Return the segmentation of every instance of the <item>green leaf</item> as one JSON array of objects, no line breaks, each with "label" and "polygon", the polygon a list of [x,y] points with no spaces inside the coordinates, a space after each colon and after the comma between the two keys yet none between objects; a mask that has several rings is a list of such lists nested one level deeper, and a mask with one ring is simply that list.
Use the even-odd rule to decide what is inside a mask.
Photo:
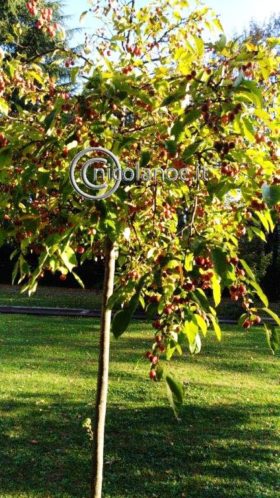
[{"label": "green leaf", "polygon": [[44,123],[46,131],[48,131],[52,126],[55,120],[56,116],[58,112],[58,109],[54,109],[51,113],[46,116]]},{"label": "green leaf", "polygon": [[266,242],[266,237],[263,231],[260,229],[256,227],[252,226],[253,227],[250,227],[252,232],[264,242]]},{"label": "green leaf", "polygon": [[1,168],[5,167],[10,166],[10,165],[12,161],[12,150],[9,148],[2,148],[4,149],[0,149],[0,166]]},{"label": "green leaf", "polygon": [[227,41],[227,39],[225,35],[223,34],[221,34],[219,38],[218,42],[215,43],[215,46],[216,50],[221,51],[225,48]]},{"label": "green leaf", "polygon": [[221,288],[219,276],[218,278],[216,274],[214,274],[212,278],[212,282],[213,294],[214,302],[216,307],[220,304],[221,300]]},{"label": "green leaf", "polygon": [[269,232],[270,232],[270,225],[267,218],[266,217],[262,212],[256,210],[255,215],[258,217],[266,231]]},{"label": "green leaf", "polygon": [[215,333],[218,340],[221,341],[222,335],[222,333],[219,325],[216,319],[217,318],[212,315],[208,315],[210,316],[211,323],[212,322]]},{"label": "green leaf", "polygon": [[137,307],[138,306],[140,294],[144,284],[147,275],[142,276],[137,285],[135,293],[131,299],[127,307],[122,310],[118,311],[114,316],[112,323],[112,331],[116,339],[124,333],[128,326]]},{"label": "green leaf", "polygon": [[1,96],[0,99],[0,113],[6,115],[7,117],[9,110],[9,106],[5,99],[4,100]]},{"label": "green leaf", "polygon": [[194,300],[200,304],[205,311],[210,311],[210,307],[209,302],[204,292],[201,288],[197,288],[195,291],[190,293],[190,294]]},{"label": "green leaf", "polygon": [[196,109],[194,109],[189,112],[186,113],[186,116],[184,120],[184,125],[188,125],[190,124],[200,117],[201,113],[201,111]]},{"label": "green leaf", "polygon": [[197,333],[193,342],[189,344],[189,348],[190,352],[192,355],[197,354],[199,354],[201,350],[202,345],[200,335]]},{"label": "green leaf", "polygon": [[202,316],[197,314],[194,314],[194,318],[197,324],[201,330],[204,336],[206,336],[207,330],[207,326],[206,322]]},{"label": "green leaf", "polygon": [[186,89],[184,85],[182,88],[173,93],[172,93],[165,98],[161,104],[162,108],[164,106],[167,106],[184,98],[186,93]]},{"label": "green leaf", "polygon": [[8,74],[10,78],[14,78],[14,75],[17,68],[17,64],[16,66],[15,61],[8,61],[6,62],[7,74]]},{"label": "green leaf", "polygon": [[79,73],[80,68],[79,67],[75,67],[71,69],[70,73],[71,79],[71,81],[74,85],[76,82],[77,76]]},{"label": "green leaf", "polygon": [[271,317],[272,317],[279,327],[280,325],[280,319],[277,314],[270,309],[266,307],[261,309],[263,310],[261,311],[263,311],[269,315]]},{"label": "green leaf", "polygon": [[280,346],[280,331],[275,328],[276,327],[271,327],[271,329],[269,329],[265,324],[265,328],[268,344],[271,349],[272,353],[274,354],[279,350]]},{"label": "green leaf", "polygon": [[191,320],[186,320],[184,324],[183,331],[183,333],[187,336],[190,348],[194,345],[196,341],[196,337],[198,333],[198,323],[195,317],[193,316]]},{"label": "green leaf", "polygon": [[239,87],[242,82],[244,79],[244,75],[242,71],[241,70],[239,74],[234,81],[233,86],[233,88],[235,88]]},{"label": "green leaf", "polygon": [[185,124],[183,120],[181,119],[177,119],[179,120],[176,120],[171,130],[171,135],[174,136],[175,140],[178,141],[180,137],[184,130],[185,126]]},{"label": "green leaf", "polygon": [[151,153],[149,151],[145,150],[143,150],[141,155],[140,164],[139,163],[140,168],[144,168],[149,162],[151,157]]},{"label": "green leaf", "polygon": [[177,419],[178,419],[178,413],[183,403],[184,395],[184,389],[183,384],[173,377],[172,375],[168,374],[166,377],[167,392],[169,401],[172,408]]},{"label": "green leaf", "polygon": [[116,338],[120,337],[126,330],[127,329],[132,317],[132,315],[127,308],[122,310],[118,311],[115,313],[112,324],[112,329],[113,333]]},{"label": "green leaf", "polygon": [[61,259],[63,262],[66,268],[71,272],[72,272],[73,268],[77,266],[77,261],[76,256],[74,250],[70,247],[68,245],[60,255]]},{"label": "green leaf", "polygon": [[198,149],[200,145],[201,141],[199,141],[189,145],[184,151],[182,155],[182,159],[185,161],[186,161],[194,155],[194,154]]},{"label": "green leaf", "polygon": [[214,194],[218,199],[222,200],[225,195],[231,190],[235,188],[235,186],[232,182],[227,179],[216,183],[211,183],[210,181],[207,187],[209,193],[213,198]]},{"label": "green leaf", "polygon": [[191,270],[193,269],[194,255],[191,253],[190,253],[186,255],[185,259],[184,266],[187,272],[193,271]]},{"label": "green leaf", "polygon": [[264,199],[270,207],[272,207],[277,204],[280,200],[280,185],[274,185],[268,186],[270,185],[264,185],[262,188],[262,194]]},{"label": "green leaf", "polygon": [[218,247],[212,250],[212,256],[214,264],[215,271],[217,275],[221,278],[221,287],[225,286],[230,285],[235,278],[235,276],[231,270],[231,266],[228,261],[226,253],[224,253],[222,249]]},{"label": "green leaf", "polygon": [[177,151],[177,144],[175,140],[168,140],[165,142],[165,146],[168,151],[170,154],[174,154],[175,155]]},{"label": "green leaf", "polygon": [[227,255],[219,248],[214,248],[212,251],[212,256],[214,264],[215,269],[218,275],[221,276],[227,271],[229,265],[227,259]]},{"label": "green leaf", "polygon": [[261,108],[263,105],[263,98],[262,93],[260,89],[254,81],[245,80],[236,88],[237,98],[238,100],[238,95],[254,103],[257,108]]},{"label": "green leaf", "polygon": [[156,379],[159,381],[163,378],[164,370],[163,368],[159,363],[156,367],[155,372],[156,370]]},{"label": "green leaf", "polygon": [[250,285],[254,288],[259,298],[263,303],[265,306],[267,308],[269,304],[267,296],[264,293],[258,283],[254,281],[250,281]]},{"label": "green leaf", "polygon": [[73,275],[75,279],[82,288],[86,288],[85,287],[83,282],[76,272],[72,271],[72,275]]},{"label": "green leaf", "polygon": [[240,263],[241,263],[248,276],[253,280],[255,280],[255,276],[254,274],[248,265],[245,260],[241,259],[240,258]]}]

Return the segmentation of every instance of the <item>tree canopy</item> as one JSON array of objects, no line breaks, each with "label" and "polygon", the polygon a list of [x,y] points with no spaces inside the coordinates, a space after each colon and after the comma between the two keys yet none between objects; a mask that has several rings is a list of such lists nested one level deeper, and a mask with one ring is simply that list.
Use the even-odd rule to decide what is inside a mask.
[{"label": "tree canopy", "polygon": [[[241,321],[245,329],[260,322],[259,305],[279,323],[278,317],[269,310],[267,300],[245,260],[239,260],[239,240],[244,237],[265,239],[267,233],[273,230],[279,214],[279,59],[275,52],[278,40],[271,37],[260,42],[226,40],[219,21],[210,8],[200,6],[194,11],[185,0],[155,3],[136,9],[134,3],[102,4],[87,14],[105,18],[105,26],[96,32],[92,53],[88,49],[78,54],[64,47],[56,32],[51,40],[64,65],[76,64],[70,72],[74,85],[78,78],[86,82],[78,95],[62,91],[49,72],[54,61],[45,68],[42,54],[30,58],[17,53],[12,61],[8,54],[1,57],[0,138],[2,241],[12,240],[16,243],[14,277],[25,283],[25,289],[34,292],[43,271],[60,272],[62,280],[86,259],[104,253],[104,240],[108,238],[117,245],[119,253],[116,286],[110,305],[124,307],[115,314],[112,328],[116,338],[125,331],[139,302],[154,319],[153,347],[149,354],[152,378],[159,379],[162,375],[159,359],[164,352],[169,360],[175,353],[180,355],[186,344],[192,354],[198,352],[209,327],[213,327],[219,341],[222,337],[215,309],[219,305],[223,290],[227,287],[233,300],[240,300],[245,308]],[[122,183],[117,192],[107,199],[93,203],[76,195],[69,181],[69,165],[75,154],[89,146],[106,148],[118,156],[122,166],[161,169],[188,170],[183,181],[165,181],[161,178]],[[12,98],[16,90],[25,104],[14,106]],[[47,19],[37,27],[47,33],[52,22]],[[30,263],[30,254],[38,257],[35,265]]]}]

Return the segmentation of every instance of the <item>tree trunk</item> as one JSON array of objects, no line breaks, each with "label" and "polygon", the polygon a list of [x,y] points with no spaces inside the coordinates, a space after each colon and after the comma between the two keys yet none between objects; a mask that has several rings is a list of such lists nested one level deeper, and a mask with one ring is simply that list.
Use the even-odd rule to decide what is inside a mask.
[{"label": "tree trunk", "polygon": [[89,498],[101,498],[102,492],[103,470],[104,439],[108,386],[109,363],[110,341],[111,310],[107,308],[108,301],[113,292],[115,268],[115,246],[108,237],[105,244],[105,269],[101,318],[100,341],[98,372],[95,412],[95,419],[93,427],[92,470],[91,493]]}]

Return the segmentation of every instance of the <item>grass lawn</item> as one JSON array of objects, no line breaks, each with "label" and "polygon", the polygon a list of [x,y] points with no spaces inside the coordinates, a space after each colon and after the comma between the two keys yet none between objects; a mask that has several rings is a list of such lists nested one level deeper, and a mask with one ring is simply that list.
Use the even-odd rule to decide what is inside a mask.
[{"label": "grass lawn", "polygon": [[27,293],[20,293],[20,286],[2,285],[0,283],[0,305],[13,306],[57,307],[66,308],[74,308],[97,309],[101,307],[101,292],[79,288],[75,289],[59,287],[39,287],[35,294],[33,294],[30,298]]},{"label": "grass lawn", "polygon": [[[39,287],[36,293],[30,297],[26,293],[22,294],[19,286],[3,285],[0,284],[0,305],[13,306],[57,307],[62,308],[73,308],[96,309],[100,309],[102,298],[101,291],[82,289],[55,287]],[[218,309],[218,314],[225,318],[232,319],[237,321],[240,316],[244,311],[239,303],[233,303],[229,298],[224,298]],[[280,314],[280,303],[271,303],[271,307],[276,313]]]},{"label": "grass lawn", "polygon": [[[166,401],[166,390],[164,382],[156,384],[148,379],[148,362],[142,356],[150,344],[147,323],[132,323],[130,332],[118,341],[112,340],[109,403],[107,423],[104,498],[172,497],[215,498],[276,498],[279,494],[279,434],[277,430],[280,394],[279,383],[279,358],[271,356],[261,330],[257,328],[247,332],[226,328],[221,345],[209,336],[201,354],[195,357],[179,358],[168,367],[186,382],[186,393],[181,424],[176,421]],[[0,342],[0,498],[86,498],[88,494],[88,482],[90,470],[90,442],[83,423],[91,414],[91,402],[94,397],[98,335],[98,322],[89,320],[77,319],[44,318],[2,315]]]}]

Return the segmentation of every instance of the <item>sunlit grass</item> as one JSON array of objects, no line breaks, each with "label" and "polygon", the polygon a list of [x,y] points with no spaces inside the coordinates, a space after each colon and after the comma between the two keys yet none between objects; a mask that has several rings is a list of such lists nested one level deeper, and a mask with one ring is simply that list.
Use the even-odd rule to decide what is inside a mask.
[{"label": "sunlit grass", "polygon": [[[181,423],[177,422],[167,404],[165,383],[151,383],[148,377],[149,364],[142,356],[150,346],[150,325],[140,322],[132,324],[130,332],[117,341],[112,340],[109,404],[107,421],[104,498],[171,497],[216,498],[251,498],[276,497],[279,480],[279,397],[279,358],[271,356],[261,328],[245,332],[231,328],[224,331],[222,343],[217,343],[211,333],[199,356],[178,358],[167,367],[186,383],[185,405],[181,414]],[[0,368],[1,395],[0,434],[0,498],[85,498],[88,494],[88,485],[90,470],[90,441],[82,423],[93,413],[91,407],[94,397],[98,348],[98,323],[89,319],[43,318],[5,315],[1,317]]]}]

